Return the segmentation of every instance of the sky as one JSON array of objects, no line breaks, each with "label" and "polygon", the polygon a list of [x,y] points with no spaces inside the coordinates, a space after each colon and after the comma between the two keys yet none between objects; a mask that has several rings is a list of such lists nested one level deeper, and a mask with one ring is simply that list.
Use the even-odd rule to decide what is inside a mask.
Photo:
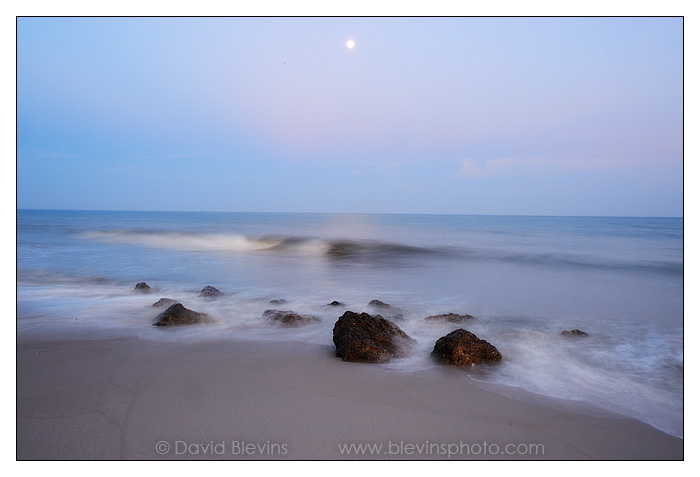
[{"label": "sky", "polygon": [[683,216],[683,18],[562,17],[296,18],[54,18],[17,18],[17,208],[127,210],[558,215]]}]

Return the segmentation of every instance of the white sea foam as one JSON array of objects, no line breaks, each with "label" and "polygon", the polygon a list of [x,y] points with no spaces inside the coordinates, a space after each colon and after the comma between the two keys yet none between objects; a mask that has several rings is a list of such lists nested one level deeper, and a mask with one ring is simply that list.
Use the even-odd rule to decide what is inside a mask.
[{"label": "white sea foam", "polygon": [[158,248],[186,251],[251,251],[269,249],[281,245],[284,239],[267,238],[263,239],[252,239],[239,234],[205,234],[181,233],[165,231],[161,232],[142,232],[126,230],[113,230],[111,231],[87,231],[80,234],[81,238],[102,240],[107,242],[129,244]]},{"label": "white sea foam", "polygon": [[[568,339],[559,333],[565,326],[565,320],[548,320],[526,317],[479,316],[473,320],[459,324],[426,322],[423,318],[430,313],[432,303],[401,302],[395,297],[393,303],[404,309],[406,319],[396,323],[417,341],[409,357],[390,362],[385,367],[401,372],[410,372],[439,366],[430,356],[435,340],[461,326],[496,345],[505,357],[501,364],[471,377],[488,383],[512,386],[538,394],[588,403],[646,421],[671,434],[682,434],[682,400],[677,393],[682,387],[682,342],[663,335],[662,330],[646,329],[630,334],[631,328],[619,330],[628,335],[615,335],[611,329],[586,330],[592,335],[586,338]],[[267,341],[295,341],[331,346],[333,324],[345,310],[369,311],[367,304],[372,295],[348,300],[344,307],[327,306],[332,297],[322,293],[292,296],[277,290],[260,291],[240,290],[216,299],[201,298],[195,289],[162,288],[155,293],[140,294],[127,287],[101,283],[59,284],[52,286],[20,286],[17,300],[33,306],[34,315],[19,314],[18,331],[40,333],[42,329],[50,333],[69,327],[72,337],[77,333],[94,334],[96,330],[116,336],[132,334],[148,340],[178,341],[236,339]],[[173,298],[192,310],[209,314],[214,320],[214,324],[165,330],[151,325],[163,308],[151,306],[161,297]],[[286,328],[266,320],[262,314],[267,309],[290,310],[317,318],[319,323],[297,328]],[[288,299],[285,304],[271,304],[270,300],[281,297]],[[465,311],[450,308],[441,311]]]},{"label": "white sea foam", "polygon": [[[518,219],[427,217],[352,217],[353,229],[343,228],[347,217],[166,214],[105,215],[48,213],[20,220],[18,244],[18,334],[77,337],[134,335],[151,340],[203,340],[240,339],[268,341],[286,340],[332,346],[333,324],[345,310],[366,311],[373,298],[403,308],[405,320],[397,324],[417,341],[412,355],[381,366],[402,373],[439,366],[429,356],[436,339],[461,326],[494,344],[505,357],[499,365],[466,373],[484,385],[564,399],[640,419],[674,435],[682,435],[683,401],[683,292],[682,231],[675,222],[636,219],[612,221],[616,227],[605,229],[609,221],[540,218]],[[210,314],[214,324],[164,330],[151,324],[161,309],[150,306],[161,297],[176,299],[189,309]],[[318,317],[318,323],[300,328],[284,328],[263,318],[263,312],[270,307]],[[473,314],[476,318],[461,325],[424,322],[425,316],[448,312]],[[225,294],[216,300],[197,296],[204,285],[214,285]],[[565,339],[560,331],[577,328],[587,331],[589,338]],[[134,292],[134,283],[146,280],[155,292],[145,295]],[[346,304],[339,308],[325,306],[335,299]],[[282,305],[269,304],[271,299],[286,299]]]}]

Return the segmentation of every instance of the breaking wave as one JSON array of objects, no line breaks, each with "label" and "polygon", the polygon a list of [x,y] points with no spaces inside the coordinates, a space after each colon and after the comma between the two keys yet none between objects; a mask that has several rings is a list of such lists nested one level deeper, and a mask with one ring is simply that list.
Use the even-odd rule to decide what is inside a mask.
[{"label": "breaking wave", "polygon": [[525,252],[457,246],[442,246],[428,247],[373,240],[316,238],[271,235],[254,237],[238,234],[126,230],[122,230],[82,232],[79,236],[84,239],[190,252],[235,253],[281,253],[311,257],[321,257],[332,262],[347,263],[357,262],[382,263],[412,259],[432,259],[445,258],[477,261],[502,262],[531,266],[561,268],[585,268],[603,270],[620,270],[634,272],[652,272],[683,276],[683,262],[665,261],[636,261],[602,258],[593,252],[576,254]]},{"label": "breaking wave", "polygon": [[252,251],[270,249],[280,245],[283,241],[282,239],[268,238],[252,239],[243,235],[233,234],[209,234],[163,231],[156,231],[150,232],[127,230],[113,230],[111,231],[92,231],[84,232],[79,235],[81,238],[98,240],[106,242],[128,244],[158,248],[184,251],[229,252]]},{"label": "breaking wave", "polygon": [[184,251],[199,252],[255,252],[259,251],[282,252],[323,255],[331,259],[340,260],[356,258],[360,256],[382,257],[424,255],[444,253],[443,250],[425,248],[400,244],[369,240],[349,240],[323,239],[270,235],[257,238],[253,238],[238,234],[207,234],[164,231],[160,232],[151,232],[123,230],[113,231],[91,231],[80,234],[81,238],[110,242]]}]

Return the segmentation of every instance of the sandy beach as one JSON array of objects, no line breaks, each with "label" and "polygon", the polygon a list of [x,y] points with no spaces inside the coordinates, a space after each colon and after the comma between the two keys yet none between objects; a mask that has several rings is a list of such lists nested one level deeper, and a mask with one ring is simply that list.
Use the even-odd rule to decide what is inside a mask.
[{"label": "sandy beach", "polygon": [[17,459],[22,460],[47,459],[95,460],[254,459],[324,460],[347,459],[450,460],[463,459],[570,460],[683,459],[683,440],[664,433],[640,421],[515,399],[482,389],[453,367],[417,372],[396,372],[374,365],[345,362],[334,356],[334,347],[293,343],[241,341],[232,342],[162,343],[133,338],[72,341],[51,341],[18,337],[17,350]]},{"label": "sandy beach", "polygon": [[372,12],[336,16],[285,14],[290,4],[274,15],[172,16],[17,15],[14,22],[15,110],[13,182],[15,287],[16,447],[8,450],[22,465],[58,461],[160,461],[217,460],[270,464],[288,474],[292,466],[328,461],[329,474],[386,460],[412,467],[456,461],[505,461],[521,474],[523,461],[599,461],[607,467],[611,461],[682,461],[694,406],[685,372],[692,314],[688,312],[685,204],[685,42],[688,37],[683,12],[669,15],[542,15],[436,15]]}]

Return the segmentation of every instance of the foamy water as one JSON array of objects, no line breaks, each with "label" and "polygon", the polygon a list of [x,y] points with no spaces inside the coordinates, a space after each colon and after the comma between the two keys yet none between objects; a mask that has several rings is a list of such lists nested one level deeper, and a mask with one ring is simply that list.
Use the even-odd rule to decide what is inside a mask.
[{"label": "foamy water", "polygon": [[[461,326],[496,345],[505,358],[499,363],[464,378],[595,406],[645,421],[671,434],[682,436],[683,346],[683,304],[682,219],[655,219],[263,214],[143,213],[18,211],[18,334],[68,338],[133,335],[152,340],[286,340],[332,346],[332,325],[345,310],[370,311],[368,301],[378,299],[402,308],[406,320],[397,324],[418,342],[411,356],[381,366],[401,373],[438,366],[429,356],[436,340],[461,325],[425,322],[426,315],[451,312],[472,314],[476,319]],[[165,330],[150,325],[161,310],[150,306],[161,297],[175,298],[188,308],[212,315],[214,324]],[[270,307],[318,317],[319,323],[299,328],[282,328],[266,321],[261,314]],[[204,285],[215,285],[225,296],[212,300],[197,296]],[[591,336],[579,339],[563,338],[561,331],[575,328],[584,330]],[[150,295],[133,292],[134,284],[144,280],[155,289]],[[284,305],[270,305],[272,299],[287,299]],[[327,306],[333,299],[345,303],[342,307]]]}]

